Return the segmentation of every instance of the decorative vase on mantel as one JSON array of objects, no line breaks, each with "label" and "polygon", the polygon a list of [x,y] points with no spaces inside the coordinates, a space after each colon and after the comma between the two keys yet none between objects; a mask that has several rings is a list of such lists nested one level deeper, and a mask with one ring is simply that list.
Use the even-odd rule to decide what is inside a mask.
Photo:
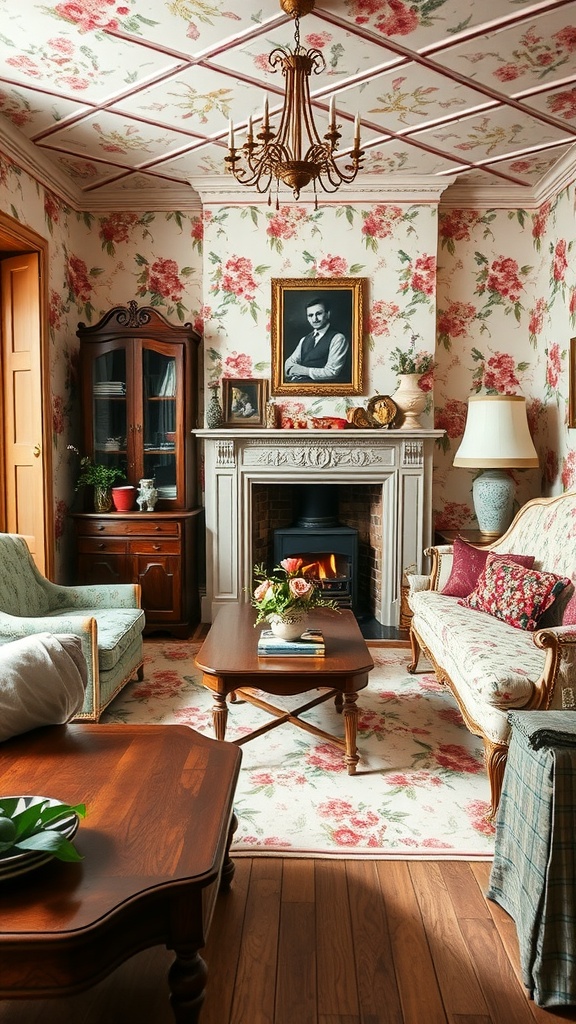
[{"label": "decorative vase on mantel", "polygon": [[279,638],[288,641],[298,640],[306,628],[306,614],[297,615],[293,614],[279,615],[273,614],[268,617],[268,622],[271,630],[274,635]]},{"label": "decorative vase on mantel", "polygon": [[399,374],[399,385],[392,398],[401,414],[400,429],[423,429],[419,417],[426,407],[426,395],[419,386],[421,374],[415,373]]},{"label": "decorative vase on mantel", "polygon": [[216,429],[222,425],[224,420],[223,411],[219,398],[219,382],[212,382],[207,385],[212,390],[212,395],[206,409],[206,422],[209,429]]}]

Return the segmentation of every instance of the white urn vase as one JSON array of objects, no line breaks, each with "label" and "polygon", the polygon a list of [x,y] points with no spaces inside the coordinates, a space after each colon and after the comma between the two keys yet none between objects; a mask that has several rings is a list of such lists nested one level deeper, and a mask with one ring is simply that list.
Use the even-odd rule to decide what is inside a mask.
[{"label": "white urn vase", "polygon": [[421,429],[422,427],[419,417],[426,407],[426,395],[419,387],[420,374],[416,373],[399,374],[399,385],[392,398],[401,414],[400,429]]},{"label": "white urn vase", "polygon": [[287,615],[283,616],[277,615],[270,615],[268,619],[270,628],[273,634],[280,639],[288,641],[295,640],[299,638],[306,628],[305,615]]}]

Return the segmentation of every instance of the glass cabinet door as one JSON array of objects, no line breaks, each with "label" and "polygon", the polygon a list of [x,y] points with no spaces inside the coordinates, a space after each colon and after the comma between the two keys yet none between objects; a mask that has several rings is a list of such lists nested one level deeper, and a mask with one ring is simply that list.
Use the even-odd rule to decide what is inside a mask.
[{"label": "glass cabinet door", "polygon": [[127,471],[127,361],[125,348],[115,348],[95,357],[93,371],[92,406],[92,429],[94,461],[109,466],[118,466],[126,475]]},{"label": "glass cabinet door", "polygon": [[176,358],[145,346],[142,353],[143,462],[143,474],[145,478],[154,478],[159,500],[177,498],[177,369]]}]

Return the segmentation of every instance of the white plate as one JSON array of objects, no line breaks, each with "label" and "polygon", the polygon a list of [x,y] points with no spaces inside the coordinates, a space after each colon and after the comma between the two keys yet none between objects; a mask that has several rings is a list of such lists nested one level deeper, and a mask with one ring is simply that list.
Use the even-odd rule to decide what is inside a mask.
[{"label": "white plate", "polygon": [[[20,851],[12,854],[8,852],[0,854],[0,881],[31,871],[54,858],[53,852],[31,851]],[[79,818],[75,811],[54,823],[52,830],[57,832],[71,840],[79,827]],[[38,796],[7,796],[0,799],[17,799],[22,802],[22,809],[36,803],[48,802],[50,807],[63,806],[63,802],[50,798]]]}]

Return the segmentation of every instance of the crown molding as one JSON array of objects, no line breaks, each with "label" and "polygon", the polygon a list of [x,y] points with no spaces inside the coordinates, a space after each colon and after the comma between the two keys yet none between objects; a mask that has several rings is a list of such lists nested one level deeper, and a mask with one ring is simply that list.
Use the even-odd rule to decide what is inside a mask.
[{"label": "crown molding", "polygon": [[80,190],[75,187],[71,179],[58,168],[35,146],[5,118],[0,118],[0,151],[38,182],[61,198],[67,204],[78,210],[83,209]]},{"label": "crown molding", "polygon": [[81,209],[96,213],[104,213],[121,211],[140,212],[172,212],[176,210],[194,216],[202,216],[202,204],[199,196],[190,186],[184,185],[165,186],[160,180],[157,187],[130,189],[109,188],[83,194]]},{"label": "crown molding", "polygon": [[443,194],[440,205],[444,209],[462,209],[466,208],[495,209],[514,209],[518,208],[529,209],[537,207],[541,204],[532,189],[519,186],[492,186],[488,188],[472,183],[455,183]]},{"label": "crown molding", "polygon": [[553,199],[576,179],[576,147],[572,147],[554,167],[554,174],[550,175],[539,183],[536,190],[538,205],[542,204]]},{"label": "crown molding", "polygon": [[[149,172],[134,170],[134,176],[145,177],[150,181],[150,187],[122,187],[117,183],[103,184],[87,191],[82,189],[5,118],[0,117],[0,152],[76,211],[103,213],[130,210],[136,212],[170,212],[176,209],[194,215],[201,215],[204,204],[251,205],[268,205],[268,195],[239,184],[230,175],[196,176],[190,178],[188,184],[170,182]],[[489,188],[475,183],[467,183],[456,176],[430,177],[423,176],[365,175],[350,185],[344,184],[334,193],[318,193],[318,204],[323,207],[347,203],[373,203],[392,202],[440,204],[442,208],[534,209],[551,200],[576,179],[576,147],[573,147],[535,187],[493,185]],[[279,192],[280,203],[287,204],[294,202],[291,191],[284,189]],[[314,192],[306,192],[298,202],[305,206],[314,206]]]},{"label": "crown molding", "polygon": [[468,183],[457,179],[443,195],[441,202],[442,208],[467,208],[471,207],[497,209],[537,209],[545,202],[550,201],[572,183],[576,177],[576,147],[573,147],[555,164],[551,172],[533,187],[494,185],[489,188],[473,183]]},{"label": "crown molding", "polygon": [[[364,175],[351,184],[343,183],[335,193],[318,192],[318,206],[341,205],[343,201],[348,203],[365,202],[380,203],[384,201],[438,203],[443,193],[454,179],[447,177],[441,180],[422,176],[389,176]],[[256,206],[269,205],[268,192],[262,193],[239,183],[228,175],[190,177],[190,184],[200,196],[204,204],[236,204]],[[299,205],[315,206],[314,191],[307,190],[298,201]],[[295,202],[290,189],[280,189],[279,200],[282,204]],[[275,205],[275,194],[273,190],[271,202]]]},{"label": "crown molding", "polygon": [[[63,172],[38,148],[4,118],[0,117],[0,151],[41,185],[56,195],[76,212],[106,213],[129,210],[136,212],[171,212],[175,210],[201,216],[202,208],[199,196],[190,186],[184,183],[171,184],[158,177],[155,184],[151,184],[149,188],[123,188],[117,184],[103,185],[88,191],[78,188],[70,177]],[[133,174],[154,181],[154,176],[135,170]]]}]

